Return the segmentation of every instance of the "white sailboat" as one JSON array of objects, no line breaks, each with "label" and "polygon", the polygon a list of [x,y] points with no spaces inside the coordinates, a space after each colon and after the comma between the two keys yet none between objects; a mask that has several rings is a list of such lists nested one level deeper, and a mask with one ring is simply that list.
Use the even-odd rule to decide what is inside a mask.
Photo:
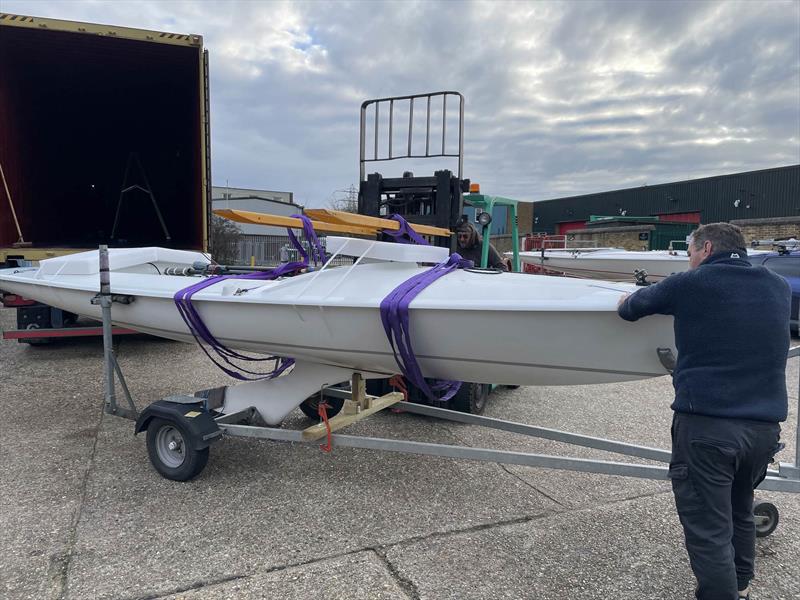
[{"label": "white sailboat", "polygon": [[[666,374],[656,349],[675,348],[671,317],[655,317],[634,325],[618,318],[615,307],[621,295],[636,288],[630,285],[477,270],[459,269],[430,284],[409,304],[410,338],[424,377],[521,385],[591,384],[634,380]],[[354,371],[369,377],[389,377],[399,370],[380,318],[380,303],[395,287],[430,268],[417,263],[436,263],[447,259],[447,249],[327,236],[327,249],[334,254],[358,257],[353,266],[331,267],[277,280],[227,279],[194,294],[192,303],[214,337],[232,349],[292,357],[297,361],[292,373],[273,380],[248,383],[228,388],[225,412],[255,405],[267,423],[277,423],[320,386],[346,381]],[[203,278],[164,274],[210,263],[203,253],[158,248],[110,249],[111,293],[133,301],[115,304],[111,315],[115,324],[157,336],[187,342],[195,341],[176,307],[173,295]],[[87,317],[100,318],[100,308],[90,302],[99,290],[99,252],[91,251],[42,261],[38,268],[0,269],[0,289]]]},{"label": "white sailboat", "polygon": [[599,279],[610,281],[635,281],[634,272],[639,269],[647,272],[648,280],[653,282],[658,281],[674,273],[688,270],[688,256],[686,251],[627,251],[623,249],[607,248],[591,249],[552,250],[519,252],[522,263],[538,266],[546,271],[564,273],[576,277]]}]

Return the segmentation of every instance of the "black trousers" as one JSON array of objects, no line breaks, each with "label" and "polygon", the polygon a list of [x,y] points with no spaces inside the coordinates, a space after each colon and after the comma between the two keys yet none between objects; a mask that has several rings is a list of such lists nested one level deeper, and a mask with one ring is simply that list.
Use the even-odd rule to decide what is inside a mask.
[{"label": "black trousers", "polygon": [[778,449],[780,426],[776,423],[711,417],[675,412],[672,427],[672,457],[669,470],[678,514],[684,530],[686,547],[697,583],[696,598],[703,600],[737,600],[737,591],[745,589],[754,575],[755,529],[753,514],[753,490],[764,478],[768,466]]}]

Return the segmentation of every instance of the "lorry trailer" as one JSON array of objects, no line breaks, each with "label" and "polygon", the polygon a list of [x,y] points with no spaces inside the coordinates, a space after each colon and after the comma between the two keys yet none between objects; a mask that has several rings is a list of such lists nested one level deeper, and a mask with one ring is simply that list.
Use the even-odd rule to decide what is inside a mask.
[{"label": "lorry trailer", "polygon": [[[38,260],[97,247],[101,243],[117,247],[156,246],[207,251],[210,219],[210,136],[207,52],[201,35],[180,34],[0,13],[0,158],[0,267],[24,266]],[[16,308],[18,330],[48,329],[69,322],[72,317],[17,298],[6,298],[5,304]]]}]

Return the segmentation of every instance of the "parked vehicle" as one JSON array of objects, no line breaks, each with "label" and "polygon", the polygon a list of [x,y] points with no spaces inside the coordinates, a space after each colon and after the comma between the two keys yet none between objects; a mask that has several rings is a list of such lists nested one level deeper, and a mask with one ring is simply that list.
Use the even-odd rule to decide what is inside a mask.
[{"label": "parked vehicle", "polygon": [[790,326],[792,334],[796,336],[800,335],[800,327],[798,323],[800,310],[800,250],[784,250],[754,255],[749,257],[751,264],[764,266],[785,278],[791,287],[792,293],[791,316]]}]

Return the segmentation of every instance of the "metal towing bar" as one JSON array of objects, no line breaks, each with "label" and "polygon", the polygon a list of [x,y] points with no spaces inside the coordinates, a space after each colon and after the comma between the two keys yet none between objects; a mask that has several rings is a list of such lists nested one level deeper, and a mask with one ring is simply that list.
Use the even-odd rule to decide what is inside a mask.
[{"label": "metal towing bar", "polygon": [[[333,446],[368,449],[536,467],[660,480],[668,480],[668,465],[630,463],[549,455],[394,439],[375,438],[334,433],[331,437]],[[469,424],[621,454],[662,463],[670,463],[670,451],[514,422],[411,403],[402,403],[402,411]],[[303,436],[303,431],[245,425],[227,424],[223,422],[218,424],[227,435],[293,442],[309,442]],[[781,463],[778,470],[771,470],[758,489],[763,490],[800,493],[800,472],[795,465]]]}]

